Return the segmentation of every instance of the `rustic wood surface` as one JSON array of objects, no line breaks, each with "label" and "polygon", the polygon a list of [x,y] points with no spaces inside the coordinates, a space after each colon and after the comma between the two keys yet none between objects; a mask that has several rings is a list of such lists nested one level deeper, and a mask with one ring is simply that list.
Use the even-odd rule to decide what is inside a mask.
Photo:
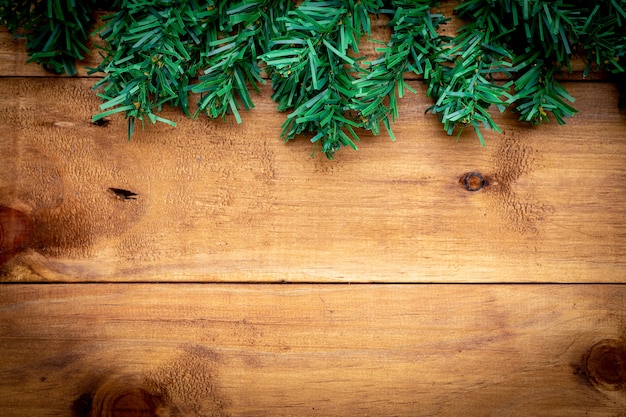
[{"label": "rustic wood surface", "polygon": [[[0,119],[4,128],[0,164],[0,205],[22,212],[32,225],[17,254],[3,263],[0,279],[7,281],[162,281],[443,282],[622,282],[626,271],[626,170],[626,118],[616,109],[617,94],[612,84],[566,83],[581,112],[561,127],[555,123],[535,128],[521,125],[511,113],[497,118],[505,134],[487,134],[487,146],[482,148],[471,131],[457,142],[444,134],[434,115],[423,115],[430,102],[416,95],[401,101],[401,119],[393,125],[398,141],[364,135],[360,151],[342,150],[334,162],[319,153],[309,158],[313,146],[304,139],[285,145],[279,138],[284,115],[276,112],[267,86],[256,100],[257,108],[243,116],[244,123],[186,119],[174,110],[163,113],[178,122],[177,128],[164,125],[149,126],[127,142],[124,117],[112,117],[104,127],[89,122],[99,107],[89,79],[0,78]],[[461,181],[466,172],[480,172],[489,184],[477,192],[467,191]],[[111,189],[126,190],[136,194],[129,199]],[[18,244],[6,236],[4,245]]]},{"label": "rustic wood surface", "polygon": [[[626,335],[625,286],[557,285],[312,285],[77,284],[71,285],[2,285],[1,309],[0,409],[3,417],[32,416],[374,416],[622,416],[626,408],[624,339]],[[617,377],[611,364],[619,361],[621,373]]]},{"label": "rustic wood surface", "polygon": [[[401,101],[401,119],[393,125],[398,141],[364,135],[358,152],[343,150],[333,162],[318,153],[310,159],[311,145],[304,139],[285,144],[278,138],[285,115],[277,113],[268,87],[263,88],[253,111],[243,114],[244,124],[189,120],[172,110],[163,112],[179,126],[149,126],[127,142],[124,118],[111,116],[100,126],[89,121],[100,105],[80,64],[79,78],[55,77],[33,64],[25,65],[24,43],[0,31],[0,417],[64,416],[79,417],[159,416],[590,416],[623,417],[626,406],[626,165],[626,115],[617,111],[615,86],[602,82],[565,82],[580,112],[563,127],[553,123],[533,129],[519,123],[511,113],[496,117],[505,134],[488,133],[485,149],[469,131],[457,142],[444,134],[434,115],[423,115],[429,103],[418,80],[411,83],[420,92]],[[465,189],[480,186],[477,173],[487,182],[478,192]],[[98,57],[92,54],[84,63],[93,67]]]}]

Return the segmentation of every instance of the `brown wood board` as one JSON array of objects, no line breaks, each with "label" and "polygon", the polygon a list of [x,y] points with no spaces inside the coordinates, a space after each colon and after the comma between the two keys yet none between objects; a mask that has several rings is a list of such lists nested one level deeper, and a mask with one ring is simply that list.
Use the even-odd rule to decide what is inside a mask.
[{"label": "brown wood board", "polygon": [[[127,142],[123,116],[108,117],[100,126],[89,121],[100,105],[83,65],[95,66],[100,59],[94,52],[78,67],[80,78],[57,77],[26,61],[25,43],[0,32],[0,417],[254,416],[590,416],[623,417],[626,406],[626,284],[626,212],[626,118],[619,110],[613,84],[564,82],[581,112],[562,126],[553,123],[533,129],[509,114],[495,116],[505,134],[488,133],[484,149],[470,131],[457,141],[444,134],[435,116],[423,114],[431,103],[418,80],[409,82],[419,92],[400,101],[400,120],[393,125],[398,141],[363,133],[359,151],[343,150],[333,162],[318,153],[309,158],[312,147],[305,138],[285,144],[279,138],[284,115],[276,112],[269,85],[255,99],[256,109],[242,115],[245,123],[191,120],[168,108],[162,114],[177,121],[178,127],[148,126]],[[375,20],[375,36],[387,33],[384,20]],[[577,61],[570,79],[580,79],[584,63]],[[362,50],[373,56],[371,43]],[[453,34],[457,22],[444,29]],[[414,284],[427,282],[468,284]]]},{"label": "brown wood board", "polygon": [[626,408],[625,384],[626,290],[625,286],[563,285],[261,285],[128,284],[12,285],[0,285],[0,407],[3,417],[64,415],[75,417],[100,416],[362,416],[371,415],[418,416],[621,416]]},{"label": "brown wood board", "polygon": [[[175,110],[164,110],[163,116],[174,119],[179,126],[153,125],[139,130],[128,142],[124,117],[110,117],[102,127],[89,122],[100,101],[92,94],[90,79],[0,78],[0,122],[3,126],[0,153],[0,206],[4,206],[3,263],[0,280],[9,281],[240,281],[366,282],[623,282],[626,266],[626,189],[626,119],[616,108],[617,94],[612,84],[565,83],[581,112],[562,126],[553,123],[535,128],[519,123],[513,114],[495,115],[505,134],[487,133],[487,147],[481,147],[472,131],[462,135],[458,142],[444,133],[435,116],[423,115],[430,102],[419,95],[408,96],[400,105],[401,118],[393,127],[398,140],[393,143],[385,133],[375,138],[364,133],[359,152],[343,149],[332,162],[319,153],[310,159],[312,145],[304,138],[285,145],[279,138],[285,115],[276,112],[268,86],[255,98],[256,108],[243,115],[244,123],[186,119]],[[478,172],[487,182],[479,191],[467,191],[463,179],[468,172]]]}]

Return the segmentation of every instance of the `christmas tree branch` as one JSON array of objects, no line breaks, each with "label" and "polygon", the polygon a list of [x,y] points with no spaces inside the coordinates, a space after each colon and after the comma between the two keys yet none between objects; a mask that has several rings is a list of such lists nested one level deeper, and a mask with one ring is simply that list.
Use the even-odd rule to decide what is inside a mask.
[{"label": "christmas tree branch", "polygon": [[102,89],[98,95],[104,102],[101,106],[103,112],[93,117],[94,121],[114,113],[124,112],[129,121],[129,138],[133,131],[135,120],[154,122],[159,121],[174,125],[174,123],[155,114],[166,104],[178,106],[188,115],[189,109],[187,88],[203,64],[201,53],[206,43],[207,34],[219,19],[218,9],[210,2],[200,2],[193,0],[170,2],[150,0],[144,1],[122,1],[121,8],[117,13],[104,18],[105,24],[100,30],[100,35],[109,45],[101,65],[91,72],[105,72],[105,77],[95,84],[95,89]]},{"label": "christmas tree branch", "polygon": [[[346,145],[354,149],[363,129],[379,135],[382,124],[394,140],[391,122],[398,117],[398,101],[411,89],[404,80],[408,72],[422,77],[433,104],[428,110],[437,116],[448,134],[458,136],[467,126],[473,129],[482,144],[484,128],[500,131],[492,116],[494,109],[501,112],[510,106],[524,123],[539,124],[554,118],[559,124],[576,113],[572,97],[557,80],[564,71],[571,72],[571,59],[581,57],[586,63],[582,76],[601,69],[611,73],[623,93],[626,84],[623,80],[626,57],[626,0],[463,0],[454,10],[462,26],[454,37],[441,36],[438,29],[450,19],[431,11],[439,3],[432,0],[304,0],[300,2],[272,0],[113,0],[103,5],[112,11],[98,32],[106,42],[102,63],[89,71],[106,74],[94,87],[104,102],[94,120],[122,112],[128,120],[130,139],[135,121],[175,123],[157,115],[164,105],[176,106],[191,117],[189,94],[199,95],[196,113],[222,119],[231,114],[240,124],[240,110],[255,107],[249,90],[259,91],[263,70],[271,78],[278,109],[287,113],[281,137],[287,141],[305,133],[329,158]],[[11,1],[0,0],[0,20],[13,34],[26,38],[30,59],[58,73],[76,74],[74,61],[84,56],[96,1],[52,0]],[[360,50],[363,38],[371,37],[371,17],[387,14],[392,31],[390,40],[369,39],[380,45],[376,50],[379,55],[366,61]]]},{"label": "christmas tree branch", "polygon": [[305,1],[285,16],[278,19],[285,27],[284,35],[271,39],[269,51],[259,58],[266,63],[268,72],[272,77],[274,92],[273,99],[277,101],[279,111],[292,110],[283,125],[282,139],[289,140],[302,133],[309,132],[315,133],[311,139],[312,143],[321,143],[321,149],[329,158],[344,145],[357,149],[355,142],[359,139],[354,129],[359,127],[372,128],[356,120],[350,112],[356,94],[363,91],[354,83],[363,71],[360,65],[359,48],[361,36],[371,33],[370,14],[380,10],[381,4],[377,1],[339,1]]},{"label": "christmas tree branch", "polygon": [[266,82],[261,78],[258,62],[258,55],[268,51],[270,39],[280,34],[282,29],[278,19],[292,9],[291,2],[275,0],[246,0],[229,5],[225,12],[225,16],[220,22],[219,31],[214,26],[207,34],[206,49],[201,55],[204,59],[204,75],[199,77],[199,82],[188,88],[191,92],[202,94],[196,114],[205,113],[211,118],[224,118],[228,114],[233,114],[239,124],[241,122],[238,101],[248,110],[254,106],[248,91],[250,87],[259,92],[257,84]]},{"label": "christmas tree branch", "polygon": [[363,127],[378,135],[381,124],[385,126],[391,138],[396,140],[389,123],[398,117],[397,99],[403,98],[406,90],[416,92],[405,83],[404,77],[408,71],[428,79],[439,79],[441,74],[440,57],[442,53],[442,38],[437,32],[437,28],[448,20],[440,14],[431,14],[431,8],[436,2],[428,0],[415,1],[396,0],[391,2],[390,8],[380,11],[392,15],[389,25],[392,29],[392,34],[387,46],[375,49],[382,55],[368,64],[366,72],[362,73],[361,77],[352,82],[359,90],[351,99],[350,108],[357,113]]},{"label": "christmas tree branch", "polygon": [[30,56],[29,62],[35,62],[44,66],[48,70],[59,74],[76,75],[75,60],[81,60],[90,50],[86,45],[92,23],[92,12],[96,4],[96,0],[87,0],[78,2],[70,1],[50,1],[22,0],[18,1],[2,0],[0,4],[0,22],[5,25],[10,32],[26,39],[28,52]]}]

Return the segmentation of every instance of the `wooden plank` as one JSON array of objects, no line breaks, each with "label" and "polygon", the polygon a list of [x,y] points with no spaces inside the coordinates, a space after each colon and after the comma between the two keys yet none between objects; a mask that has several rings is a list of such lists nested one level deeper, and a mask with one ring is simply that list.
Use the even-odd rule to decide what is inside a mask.
[{"label": "wooden plank", "polygon": [[5,417],[68,415],[75,417],[144,415],[225,416],[350,416],[381,415],[408,416],[618,416],[626,407],[626,286],[560,285],[317,285],[78,284],[72,285],[0,285],[0,413]]},{"label": "wooden plank", "polygon": [[[0,25],[0,77],[48,77],[46,78],[66,77],[46,70],[40,65],[33,62],[28,63],[29,57],[26,47],[26,40],[22,38],[17,38],[10,34],[6,28]],[[100,51],[94,48],[90,43],[88,46],[91,52],[84,60],[76,62],[77,75],[81,77],[88,77],[88,68],[96,68],[102,60],[99,54]],[[102,76],[102,74],[95,74],[91,76]],[[99,42],[96,38],[93,42]]]},{"label": "wooden plank", "polygon": [[[243,115],[244,123],[184,119],[178,112],[166,110],[164,116],[176,120],[178,127],[149,126],[127,142],[124,118],[113,116],[105,126],[92,125],[89,118],[97,110],[98,100],[90,90],[91,80],[0,79],[0,167],[0,206],[23,214],[0,217],[3,225],[2,251],[14,255],[0,267],[1,281],[228,281],[373,282],[622,282],[626,273],[626,122],[616,108],[617,94],[612,84],[567,84],[582,112],[561,127],[555,123],[536,128],[525,127],[509,114],[496,117],[505,134],[487,134],[487,147],[481,147],[472,133],[464,134],[458,142],[444,134],[434,115],[423,115],[430,102],[417,94],[401,103],[401,119],[393,126],[398,140],[364,135],[360,151],[343,150],[333,162],[318,154],[309,159],[312,146],[305,139],[285,144],[278,138],[285,116],[276,112],[267,87],[256,100],[257,108]],[[481,173],[488,184],[478,192],[467,191],[462,179],[473,171]],[[138,194],[128,200],[114,188]],[[31,231],[25,238],[17,231]]]}]

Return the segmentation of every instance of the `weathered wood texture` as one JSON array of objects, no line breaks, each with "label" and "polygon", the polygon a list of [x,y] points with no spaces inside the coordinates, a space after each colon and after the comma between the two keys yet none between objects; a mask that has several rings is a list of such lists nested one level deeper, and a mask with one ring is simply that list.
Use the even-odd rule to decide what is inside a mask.
[{"label": "weathered wood texture", "polygon": [[[0,121],[3,125],[0,149],[0,281],[148,281],[392,281],[497,282],[501,281],[616,282],[624,277],[626,248],[624,228],[626,123],[615,107],[617,96],[611,84],[567,84],[582,112],[565,127],[549,126],[533,129],[520,125],[511,114],[500,118],[505,135],[487,135],[488,146],[482,149],[470,133],[456,143],[442,132],[434,116],[423,116],[430,102],[422,93],[402,101],[401,120],[394,127],[399,142],[365,136],[360,152],[342,151],[337,162],[326,161],[320,154],[309,160],[310,145],[304,140],[286,146],[278,139],[284,115],[276,113],[267,87],[256,101],[258,108],[244,116],[245,125],[187,120],[168,110],[164,114],[180,123],[176,129],[151,126],[126,143],[125,121],[115,116],[99,127],[88,121],[99,110],[92,79],[55,78],[35,64],[26,64],[25,44],[0,31],[0,77]],[[459,180],[472,171],[480,172],[490,184],[478,192],[466,192]],[[84,77],[84,66],[96,67],[99,57],[94,53],[77,66]],[[384,35],[385,19],[374,19],[376,36]],[[449,16],[456,2],[443,2],[442,12]],[[451,35],[459,23],[453,21],[444,29]],[[126,191],[135,194],[131,200],[120,199]]]},{"label": "weathered wood texture", "polygon": [[62,285],[0,285],[0,407],[3,417],[64,415],[76,417],[99,416],[385,416],[622,416],[626,407],[625,286],[467,285],[251,285],[68,284]]},{"label": "weathered wood texture", "polygon": [[[564,126],[550,124],[536,128],[523,126],[510,114],[497,117],[505,134],[487,134],[487,147],[481,147],[471,131],[457,142],[444,134],[434,115],[423,115],[430,102],[418,95],[402,100],[400,121],[393,125],[398,141],[364,135],[360,151],[343,150],[333,162],[320,155],[308,158],[313,146],[304,139],[285,145],[279,138],[284,115],[277,113],[268,86],[256,100],[257,108],[244,115],[244,123],[184,119],[177,111],[165,111],[165,116],[178,121],[178,127],[149,126],[126,141],[126,121],[115,116],[103,127],[89,121],[99,106],[88,79],[0,78],[0,119],[3,127],[0,154],[0,205],[22,212],[29,220],[31,233],[20,245],[25,248],[2,266],[1,280],[122,281],[251,281],[521,282],[622,282],[626,272],[626,118],[616,110],[617,94],[612,84],[566,83],[581,111]],[[482,173],[489,184],[477,192],[467,191],[459,179],[472,170]],[[134,199],[124,199],[109,189],[131,190]],[[5,247],[18,244],[5,232]]]},{"label": "weathered wood texture", "polygon": [[[89,122],[100,103],[91,90],[93,79],[53,77],[34,64],[25,65],[24,44],[0,33],[0,417],[239,416],[582,416],[623,417],[626,406],[626,285],[619,285],[626,275],[626,117],[616,109],[616,88],[606,83],[565,83],[581,112],[564,127],[553,124],[529,129],[509,114],[497,117],[505,135],[488,134],[484,149],[470,133],[456,142],[442,132],[417,81],[411,83],[420,93],[401,101],[401,120],[393,125],[398,141],[364,135],[359,152],[342,151],[335,162],[310,153],[311,145],[304,139],[284,145],[278,138],[285,115],[277,113],[266,86],[242,124],[187,120],[174,111],[164,111],[179,127],[150,126],[127,143],[123,117],[111,117],[101,126]],[[467,191],[462,179],[470,172],[480,173],[488,184],[478,191]],[[475,285],[423,285],[416,282],[467,282]],[[613,283],[609,285],[554,285],[550,283]],[[479,185],[477,174],[468,178],[470,188]],[[301,282],[293,285],[263,285],[279,281]],[[93,67],[98,58],[93,55],[85,62]],[[509,285],[534,281],[541,285]],[[344,282],[384,283],[350,285]]]}]

